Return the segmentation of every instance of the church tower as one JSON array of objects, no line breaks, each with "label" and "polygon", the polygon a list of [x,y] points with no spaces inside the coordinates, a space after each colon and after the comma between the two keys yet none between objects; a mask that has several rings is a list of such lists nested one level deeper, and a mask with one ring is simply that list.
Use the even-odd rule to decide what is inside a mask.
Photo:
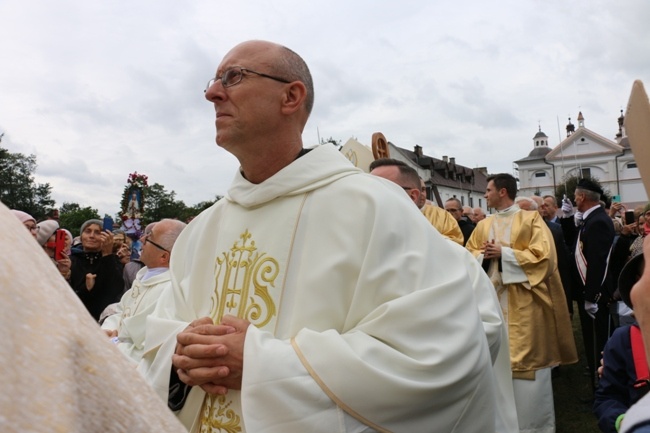
[{"label": "church tower", "polygon": [[626,135],[624,129],[624,121],[625,119],[622,108],[620,111],[621,113],[620,117],[616,120],[618,120],[618,131],[615,137],[617,143],[620,144],[624,136]]},{"label": "church tower", "polygon": [[536,149],[540,147],[548,147],[548,137],[545,133],[541,131],[541,126],[542,125],[538,126],[538,131],[533,138],[534,145],[534,149]]},{"label": "church tower", "polygon": [[571,123],[571,119],[569,116],[568,121],[569,123],[566,125],[567,137],[571,136],[575,131],[575,125]]}]

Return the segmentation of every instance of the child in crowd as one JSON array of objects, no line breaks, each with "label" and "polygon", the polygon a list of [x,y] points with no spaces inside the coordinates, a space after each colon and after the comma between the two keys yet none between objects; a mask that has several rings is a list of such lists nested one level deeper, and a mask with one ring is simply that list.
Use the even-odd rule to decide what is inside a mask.
[{"label": "child in crowd", "polygon": [[[606,344],[603,354],[603,372],[596,390],[593,410],[598,419],[598,425],[602,432],[609,433],[615,433],[619,431],[621,422],[629,408],[646,394],[650,388],[648,369],[643,342],[638,325],[634,324],[620,327],[616,329]],[[628,307],[632,308],[630,297],[630,291],[633,285],[639,278],[643,270],[644,262],[643,254],[639,254],[630,260],[622,270],[619,279],[619,289],[621,297]]]}]

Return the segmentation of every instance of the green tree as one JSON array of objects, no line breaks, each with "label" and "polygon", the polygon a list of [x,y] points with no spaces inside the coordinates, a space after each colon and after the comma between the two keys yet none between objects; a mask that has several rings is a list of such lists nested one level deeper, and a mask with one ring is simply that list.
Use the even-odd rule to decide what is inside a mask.
[{"label": "green tree", "polygon": [[76,203],[72,203],[64,202],[59,210],[60,216],[59,223],[61,227],[69,230],[73,236],[79,236],[81,225],[86,221],[90,219],[99,219],[100,217],[97,209],[89,207],[82,207]]},{"label": "green tree", "polygon": [[209,200],[203,201],[191,207],[187,208],[187,213],[188,213],[187,217],[182,220],[184,221],[188,221],[195,217],[199,214],[213,205],[218,201],[224,197],[220,195],[216,195],[214,200]]},{"label": "green tree", "polygon": [[184,202],[180,200],[176,200],[176,194],[174,191],[168,192],[163,185],[155,182],[154,184],[143,188],[144,204],[144,212],[143,219],[145,224],[151,222],[160,220],[166,218],[178,219],[183,221],[187,219],[191,214]]},{"label": "green tree", "polygon": [[563,199],[565,195],[574,203],[574,194],[577,184],[579,180],[584,178],[592,181],[598,185],[604,191],[604,195],[601,199],[606,202],[611,202],[611,195],[609,191],[604,189],[600,183],[598,178],[591,176],[582,176],[580,177],[573,175],[569,176],[565,176],[562,181],[562,184],[556,188],[556,197],[557,203],[561,205]]},{"label": "green tree", "polygon": [[49,183],[41,184],[36,183],[33,175],[37,167],[35,154],[26,156],[20,153],[12,153],[5,149],[0,147],[0,199],[7,207],[24,211],[32,215],[37,221],[43,219],[49,210],[55,205],[55,201],[51,198],[51,187]]}]

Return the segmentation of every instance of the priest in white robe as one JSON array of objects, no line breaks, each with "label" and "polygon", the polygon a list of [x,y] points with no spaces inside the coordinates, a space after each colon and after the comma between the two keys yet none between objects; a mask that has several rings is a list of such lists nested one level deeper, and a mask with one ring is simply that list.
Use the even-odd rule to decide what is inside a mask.
[{"label": "priest in white robe", "polygon": [[307,66],[293,51],[269,42],[252,41],[240,44],[226,55],[206,90],[206,98],[214,103],[217,114],[217,143],[234,154],[242,164],[225,198],[195,218],[180,236],[173,251],[170,270],[174,290],[160,300],[148,324],[145,354],[140,368],[164,400],[169,398],[170,372],[192,388],[180,403],[175,402],[179,417],[190,431],[300,432],[491,432],[495,430],[494,383],[490,353],[470,278],[473,259],[455,249],[429,225],[399,187],[366,174],[351,165],[335,148],[327,145],[304,151],[300,137],[314,98]]},{"label": "priest in white robe", "polygon": [[187,225],[179,220],[163,219],[152,228],[150,233],[143,236],[143,245],[140,259],[145,265],[137,274],[131,288],[125,292],[115,309],[115,313],[107,317],[101,326],[121,351],[136,363],[140,361],[144,350],[146,333],[146,319],[154,311],[157,301],[164,292],[171,289],[171,282],[169,270],[169,263],[172,250],[177,237]]}]

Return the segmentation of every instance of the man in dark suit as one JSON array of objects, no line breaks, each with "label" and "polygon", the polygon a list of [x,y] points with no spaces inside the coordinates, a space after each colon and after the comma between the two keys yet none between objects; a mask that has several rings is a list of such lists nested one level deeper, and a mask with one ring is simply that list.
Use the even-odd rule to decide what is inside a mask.
[{"label": "man in dark suit", "polygon": [[555,196],[551,195],[543,195],[543,201],[548,215],[547,220],[559,224],[557,213],[558,213],[558,207],[557,202]]},{"label": "man in dark suit", "polygon": [[571,268],[571,256],[564,239],[564,235],[560,224],[551,221],[551,217],[555,216],[555,212],[549,213],[549,207],[545,200],[538,196],[532,196],[531,198],[537,205],[537,209],[540,214],[546,223],[553,236],[553,238],[556,249],[558,268],[563,287],[565,294],[570,315],[573,317],[573,295],[572,297],[573,278]]},{"label": "man in dark suit", "polygon": [[464,247],[475,227],[475,224],[467,217],[463,214],[464,210],[462,204],[460,200],[454,197],[452,197],[446,201],[444,206],[445,210],[451,214],[457,222],[460,229],[463,235],[464,240],[463,245]]},{"label": "man in dark suit", "polygon": [[575,219],[568,216],[572,210],[570,203],[563,203],[562,210],[566,217],[560,220],[567,239],[575,239],[574,248],[576,277],[574,294],[577,301],[587,359],[592,378],[595,378],[595,368],[599,362],[600,355],[608,338],[609,314],[608,307],[609,297],[608,292],[607,269],[611,250],[615,235],[614,227],[611,219],[599,203],[603,192],[599,185],[587,179],[581,179],[578,183],[574,194],[577,210]]}]

